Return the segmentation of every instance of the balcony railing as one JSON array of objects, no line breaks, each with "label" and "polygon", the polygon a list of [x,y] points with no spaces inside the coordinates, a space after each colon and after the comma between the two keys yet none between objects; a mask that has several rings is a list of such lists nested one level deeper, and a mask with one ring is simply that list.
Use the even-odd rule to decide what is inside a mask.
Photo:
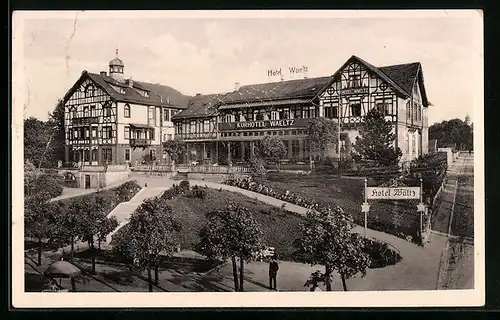
[{"label": "balcony railing", "polygon": [[183,140],[187,140],[206,139],[216,139],[217,137],[217,133],[215,132],[208,132],[203,133],[185,133],[177,134],[177,136],[181,138]]},{"label": "balcony railing", "polygon": [[151,145],[152,143],[150,139],[130,139],[130,141],[129,142],[131,147],[146,147]]},{"label": "balcony railing", "polygon": [[98,117],[83,117],[81,118],[73,118],[72,120],[72,124],[75,125],[82,125],[97,124],[98,122]]}]

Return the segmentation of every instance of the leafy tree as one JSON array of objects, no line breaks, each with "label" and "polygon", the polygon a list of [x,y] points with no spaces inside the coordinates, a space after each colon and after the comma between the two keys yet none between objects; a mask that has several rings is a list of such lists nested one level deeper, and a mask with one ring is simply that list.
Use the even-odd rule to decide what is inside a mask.
[{"label": "leafy tree", "polygon": [[[250,212],[243,206],[228,203],[225,208],[207,213],[207,224],[199,231],[200,241],[198,245],[198,250],[204,254],[210,259],[221,259],[226,260],[230,258],[232,262],[235,291],[243,291],[244,275],[244,262],[253,259],[255,253],[261,249],[262,237],[262,233],[259,225]],[[239,258],[240,265],[238,278],[237,258]]]},{"label": "leafy tree", "polygon": [[473,133],[472,126],[467,125],[465,122],[457,118],[458,119],[453,119],[434,124],[429,127],[429,140],[437,140],[437,144],[438,148],[447,147],[451,147],[462,150],[467,149],[473,149]]},{"label": "leafy tree", "polygon": [[105,240],[107,236],[117,228],[119,224],[117,218],[113,216],[103,220],[101,224],[99,226],[97,236],[98,246],[99,252],[101,249],[101,243]]},{"label": "leafy tree", "polygon": [[253,174],[254,174],[257,176],[261,177],[265,176],[267,172],[265,168],[265,165],[264,160],[257,156],[255,156],[250,159],[250,166]]},{"label": "leafy tree", "polygon": [[257,144],[256,152],[257,156],[263,159],[276,163],[278,171],[279,169],[279,161],[285,157],[287,152],[287,149],[284,143],[279,137],[275,136],[271,136],[267,135],[261,140]]},{"label": "leafy tree", "polygon": [[53,165],[55,166],[57,161],[60,160],[65,159],[65,125],[64,127],[65,115],[64,104],[62,100],[59,100],[54,109],[48,116],[47,126],[52,129],[53,136],[51,140],[50,147],[52,151],[52,157]]},{"label": "leafy tree", "polygon": [[310,148],[310,161],[313,155],[317,158],[322,159],[325,155],[328,150],[332,145],[337,146],[338,144],[338,127],[337,123],[330,119],[326,118],[316,118],[309,124],[307,141]]},{"label": "leafy tree", "polygon": [[25,221],[25,235],[37,239],[38,259],[38,265],[41,266],[42,248],[42,240],[50,238],[53,234],[57,223],[57,219],[60,208],[58,204],[54,202],[50,203],[47,203],[47,197],[39,194],[27,198],[25,205],[25,213],[24,217]]},{"label": "leafy tree", "polygon": [[77,198],[71,203],[69,209],[71,211],[77,212],[78,216],[77,224],[78,228],[77,239],[88,243],[92,261],[92,273],[95,274],[95,258],[97,253],[95,249],[95,239],[99,241],[108,234],[113,231],[112,226],[116,228],[118,224],[115,218],[110,221],[107,217],[110,200],[103,196],[96,195]]},{"label": "leafy tree", "polygon": [[32,163],[38,168],[42,163],[48,163],[43,161],[43,157],[44,158],[51,155],[50,145],[50,141],[51,133],[48,125],[44,122],[33,117],[24,120],[24,157]]},{"label": "leafy tree", "polygon": [[325,283],[327,291],[331,291],[331,281],[333,276],[333,272],[337,272],[341,277],[344,291],[347,291],[346,279],[348,279],[360,272],[364,276],[371,260],[364,250],[365,243],[360,235],[355,233],[350,233],[353,226],[351,217],[343,212],[340,207],[333,208],[329,207],[318,211],[309,211],[304,222],[301,226],[300,236],[294,242],[294,246],[297,250],[293,253],[297,260],[314,265],[321,265],[325,267],[325,271],[322,275],[316,274],[306,284],[316,281],[321,281]]},{"label": "leafy tree", "polygon": [[355,157],[364,162],[370,162],[382,166],[389,166],[396,165],[402,155],[401,149],[394,147],[394,142],[396,137],[393,131],[393,126],[391,122],[385,120],[383,115],[378,109],[374,108],[368,112],[360,129],[360,137],[358,137],[354,147]]},{"label": "leafy tree", "polygon": [[177,137],[174,139],[163,142],[163,147],[169,156],[171,160],[177,163],[182,156],[182,155],[186,153],[186,149],[187,149],[186,143],[182,140]]},{"label": "leafy tree", "polygon": [[153,284],[152,280],[151,269],[155,268],[156,284],[158,281],[158,270],[160,259],[160,252],[168,255],[173,253],[173,249],[177,243],[177,234],[181,229],[180,224],[174,219],[171,207],[164,201],[158,198],[145,200],[138,209],[131,215],[130,220],[124,232],[122,232],[116,240],[117,244],[114,248],[115,253],[123,257],[127,257],[132,260],[135,267],[141,271],[147,269],[148,277],[149,291],[153,292]]}]

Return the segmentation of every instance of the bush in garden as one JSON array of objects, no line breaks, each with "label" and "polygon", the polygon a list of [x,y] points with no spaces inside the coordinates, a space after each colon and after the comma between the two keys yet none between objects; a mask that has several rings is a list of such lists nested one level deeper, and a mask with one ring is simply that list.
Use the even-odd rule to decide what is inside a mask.
[{"label": "bush in garden", "polygon": [[265,163],[263,159],[259,157],[252,157],[254,158],[250,159],[250,167],[252,171],[253,174],[260,177],[264,176],[267,172],[267,171],[265,168]]},{"label": "bush in garden", "polygon": [[186,194],[187,197],[194,198],[205,199],[207,195],[207,191],[206,188],[202,188],[195,185],[191,190],[191,191]]},{"label": "bush in garden", "polygon": [[190,187],[190,184],[188,180],[182,180],[179,185],[180,189],[182,193],[189,191]]},{"label": "bush in garden", "polygon": [[137,181],[128,181],[116,188],[117,200],[120,204],[120,202],[125,202],[129,201],[141,190],[141,186],[139,185]]},{"label": "bush in garden", "polygon": [[47,200],[61,195],[63,191],[64,182],[64,178],[55,170],[46,171],[42,172],[35,168],[34,170],[25,173],[25,196],[30,196],[42,193],[46,195],[49,198]]}]

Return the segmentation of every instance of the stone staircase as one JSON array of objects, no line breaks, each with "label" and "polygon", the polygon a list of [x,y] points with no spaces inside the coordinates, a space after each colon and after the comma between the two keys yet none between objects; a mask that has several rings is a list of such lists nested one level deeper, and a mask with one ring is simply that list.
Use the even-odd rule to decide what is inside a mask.
[{"label": "stone staircase", "polygon": [[129,222],[129,219],[133,212],[147,199],[153,198],[161,195],[167,188],[161,187],[143,187],[129,202],[123,202],[117,205],[108,215],[108,217],[115,216],[118,221],[118,227],[106,237],[106,243],[110,243],[113,235],[120,229]]}]

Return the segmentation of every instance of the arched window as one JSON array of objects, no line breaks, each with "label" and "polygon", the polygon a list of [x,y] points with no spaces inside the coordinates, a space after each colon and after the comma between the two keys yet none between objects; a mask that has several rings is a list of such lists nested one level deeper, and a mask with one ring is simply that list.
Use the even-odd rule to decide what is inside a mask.
[{"label": "arched window", "polygon": [[126,118],[130,118],[130,106],[129,104],[125,104],[124,109],[124,117]]}]

